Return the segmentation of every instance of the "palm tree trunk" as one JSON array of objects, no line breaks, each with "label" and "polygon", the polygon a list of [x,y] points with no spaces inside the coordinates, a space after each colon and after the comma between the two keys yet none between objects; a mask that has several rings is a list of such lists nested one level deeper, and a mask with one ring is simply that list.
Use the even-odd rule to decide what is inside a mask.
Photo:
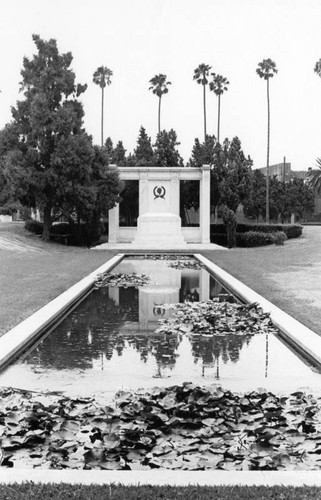
[{"label": "palm tree trunk", "polygon": [[206,100],[205,87],[205,83],[203,86],[203,100],[204,116],[204,143],[206,140]]},{"label": "palm tree trunk", "polygon": [[161,105],[161,96],[159,96],[159,100],[158,113],[158,132],[159,134],[161,130],[160,125],[160,121]]},{"label": "palm tree trunk", "polygon": [[220,140],[220,93],[218,96],[218,118],[217,135],[217,141],[219,144]]},{"label": "palm tree trunk", "polygon": [[270,109],[269,88],[269,80],[267,77],[267,95],[268,117],[267,138],[267,160],[266,181],[266,222],[268,223],[270,222],[269,211],[269,160],[270,138]]},{"label": "palm tree trunk", "polygon": [[102,87],[102,99],[101,116],[101,147],[103,147],[103,135],[104,117],[104,87]]}]

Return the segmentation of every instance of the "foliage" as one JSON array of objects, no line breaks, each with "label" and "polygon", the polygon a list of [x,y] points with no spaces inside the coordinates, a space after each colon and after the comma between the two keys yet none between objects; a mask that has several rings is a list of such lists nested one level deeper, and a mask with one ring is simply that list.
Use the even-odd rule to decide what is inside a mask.
[{"label": "foliage", "polygon": [[[276,175],[269,179],[269,206],[270,218],[275,220],[280,216],[283,223],[291,217],[292,212],[301,218],[304,213],[311,213],[314,209],[314,197],[311,185],[305,183],[304,180],[295,178],[286,183],[278,180]],[[253,217],[257,218],[265,215],[266,195],[266,177],[261,171],[255,170],[253,174],[253,188],[248,198],[244,199],[243,205],[245,215],[249,217]]]},{"label": "foliage", "polygon": [[[245,233],[251,231],[268,233],[283,232],[285,233],[288,239],[300,237],[303,230],[303,226],[296,224],[257,224],[249,223],[251,224],[239,223],[237,225],[237,233]],[[215,234],[226,235],[226,228],[224,224],[211,224],[211,235]]]},{"label": "foliage", "polygon": [[12,109],[13,118],[10,143],[2,157],[6,176],[22,204],[40,208],[44,215],[43,238],[49,239],[53,212],[63,214],[70,222],[83,220],[88,223],[94,222],[98,224],[100,212],[104,201],[108,200],[108,206],[112,207],[118,200],[119,184],[117,172],[107,172],[106,167],[108,159],[104,152],[92,146],[91,137],[87,135],[83,128],[83,107],[77,99],[85,90],[86,86],[75,83],[75,74],[70,68],[72,60],[71,53],[59,54],[55,40],[45,41],[35,34],[33,38],[38,52],[32,59],[24,58],[22,73],[23,80],[21,86],[25,99],[17,102],[17,107]]},{"label": "foliage", "polygon": [[149,276],[142,274],[133,273],[129,274],[115,273],[117,274],[107,272],[102,274],[98,275],[95,283],[95,288],[108,287],[110,286],[115,287],[120,287],[125,288],[132,287],[137,288],[149,284],[151,280]]},{"label": "foliage", "polygon": [[201,167],[206,164],[210,165],[214,165],[214,158],[215,152],[216,140],[215,136],[207,135],[205,140],[202,144],[197,137],[195,138],[195,142],[193,146],[192,153],[189,163],[191,167]]},{"label": "foliage", "polygon": [[257,231],[247,231],[249,232],[237,234],[237,246],[242,247],[252,247],[273,244],[275,240],[274,237],[274,233]]},{"label": "foliage", "polygon": [[121,390],[116,395],[116,406],[100,405],[92,398],[69,398],[60,395],[38,394],[10,389],[1,389],[1,446],[3,451],[2,468],[17,467],[22,463],[25,468],[129,470],[167,469],[182,470],[319,470],[320,436],[320,399],[300,391],[287,396],[277,396],[262,389],[242,394],[233,393],[214,384],[208,387],[200,387],[187,382],[182,385],[132,393]]},{"label": "foliage", "polygon": [[113,73],[110,69],[105,66],[101,66],[97,68],[97,69],[94,73],[93,78],[93,82],[98,85],[99,85],[101,89],[105,88],[107,84],[109,86],[111,83],[111,77]]},{"label": "foliage", "polygon": [[33,220],[30,219],[30,220],[25,221],[25,229],[29,231],[38,235],[41,235],[43,231],[43,223]]},{"label": "foliage", "polygon": [[147,134],[145,128],[141,126],[139,131],[139,135],[137,141],[137,145],[134,154],[136,161],[136,165],[143,166],[149,166],[153,164],[154,158],[154,154],[151,142],[151,138]]},{"label": "foliage", "polygon": [[287,237],[285,233],[281,231],[279,231],[274,234],[274,243],[277,245],[283,245],[284,243],[287,239]]},{"label": "foliage", "polygon": [[196,336],[200,335],[210,337],[214,336],[239,335],[244,336],[257,334],[276,333],[277,329],[272,324],[268,314],[264,313],[256,304],[238,304],[234,302],[221,301],[220,299],[215,299],[203,302],[189,302],[174,304],[167,306],[172,312],[171,316],[160,321],[160,326],[155,333],[169,334],[180,333]]},{"label": "foliage", "polygon": [[118,166],[126,166],[126,150],[123,145],[123,141],[118,141],[117,145],[116,146],[113,150],[111,163],[115,164]]},{"label": "foliage", "polygon": [[168,93],[168,85],[171,85],[171,82],[167,81],[167,76],[163,74],[157,74],[159,75],[155,75],[150,81],[151,85],[148,90],[152,90],[153,94],[157,95],[160,99],[164,94]]},{"label": "foliage", "polygon": [[176,147],[180,144],[177,140],[177,133],[172,129],[168,132],[164,130],[157,134],[156,142],[154,146],[155,164],[158,166],[170,167],[173,166],[183,166],[183,160],[178,151]]},{"label": "foliage", "polygon": [[273,77],[278,71],[276,67],[276,63],[269,58],[268,59],[264,59],[260,62],[258,64],[258,68],[256,69],[256,73],[258,74],[260,78],[262,78],[266,80]]},{"label": "foliage", "polygon": [[236,242],[236,236],[237,220],[235,212],[227,207],[225,205],[222,212],[222,216],[223,222],[226,227],[227,240],[228,244],[228,248],[232,248],[235,246]]},{"label": "foliage", "polygon": [[317,158],[316,162],[317,164],[317,168],[319,169],[310,169],[307,174],[307,181],[308,185],[314,192],[319,193],[320,193],[321,189],[321,158]]},{"label": "foliage", "polygon": [[252,189],[252,161],[250,157],[246,158],[241,146],[241,141],[236,136],[231,141],[225,140],[223,146],[216,144],[214,155],[213,169],[211,171],[211,206],[213,211],[216,206],[225,205],[235,212],[240,203],[247,199]]},{"label": "foliage", "polygon": [[209,83],[209,87],[211,91],[212,91],[218,96],[223,94],[224,92],[228,90],[229,81],[224,77],[221,75],[215,73],[211,73],[212,77],[213,77],[211,82]]},{"label": "foliage", "polygon": [[204,265],[194,259],[188,260],[177,257],[177,260],[170,260],[168,263],[168,267],[180,270],[183,269],[187,269],[198,270],[203,269]]}]

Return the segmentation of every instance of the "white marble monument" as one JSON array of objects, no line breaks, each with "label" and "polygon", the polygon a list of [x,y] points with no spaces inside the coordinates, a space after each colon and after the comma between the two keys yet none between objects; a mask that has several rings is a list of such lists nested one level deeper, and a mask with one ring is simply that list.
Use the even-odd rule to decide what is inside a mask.
[{"label": "white marble monument", "polygon": [[[184,249],[188,243],[210,244],[210,166],[205,164],[202,168],[178,167],[118,167],[119,176],[121,180],[139,180],[139,215],[136,227],[119,227],[119,205],[109,211],[109,244],[131,243],[135,246],[143,249],[154,248],[162,249],[167,247]],[[200,184],[200,225],[196,227],[182,227],[179,209],[180,205],[180,180],[198,180]]]}]

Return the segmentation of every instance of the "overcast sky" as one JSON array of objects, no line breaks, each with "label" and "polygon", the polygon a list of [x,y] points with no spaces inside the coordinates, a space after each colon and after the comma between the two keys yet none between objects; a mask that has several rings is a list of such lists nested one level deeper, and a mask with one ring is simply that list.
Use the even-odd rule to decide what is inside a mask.
[{"label": "overcast sky", "polygon": [[[110,136],[114,142],[122,140],[128,153],[134,150],[140,126],[144,126],[154,142],[157,131],[157,97],[148,90],[150,77],[163,72],[172,83],[168,94],[164,96],[162,104],[161,126],[167,130],[173,128],[177,133],[182,156],[188,161],[195,138],[203,139],[202,87],[192,80],[194,69],[201,63],[210,64],[213,71],[227,77],[230,82],[229,90],[221,97],[221,138],[239,136],[245,153],[252,157],[255,167],[265,166],[267,118],[266,83],[256,75],[257,63],[268,57],[276,61],[278,73],[271,81],[270,89],[271,105],[271,139],[270,164],[282,162],[285,155],[294,170],[313,168],[317,157],[321,157],[321,79],[313,72],[316,61],[321,58],[321,0],[12,0],[2,3],[0,21],[0,125],[1,129],[11,118],[10,108],[19,98],[20,73],[24,56],[31,57],[37,51],[31,37],[34,32],[45,39],[56,38],[60,52],[72,51],[74,59],[72,65],[78,83],[88,83],[88,88],[82,98],[85,111],[85,126],[96,144],[100,144],[100,115],[101,89],[92,83],[92,75],[98,66],[105,65],[113,71],[112,84],[105,91],[105,137]],[[211,92],[207,92],[207,133],[216,134],[217,120],[217,97]]]}]

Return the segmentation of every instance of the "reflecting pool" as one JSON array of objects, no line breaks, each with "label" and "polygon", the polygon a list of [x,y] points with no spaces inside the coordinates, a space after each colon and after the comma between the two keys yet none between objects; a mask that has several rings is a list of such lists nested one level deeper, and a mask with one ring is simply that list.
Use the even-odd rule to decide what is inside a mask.
[{"label": "reflecting pool", "polygon": [[179,384],[185,381],[192,381],[200,385],[216,382],[226,388],[242,391],[264,387],[275,392],[295,390],[299,387],[319,388],[321,376],[304,363],[274,335],[232,335],[215,337],[179,334],[156,334],[155,329],[160,325],[158,320],[166,317],[171,313],[162,305],[188,301],[202,301],[227,294],[226,290],[204,269],[177,269],[169,267],[169,261],[126,258],[114,269],[113,273],[142,273],[151,277],[151,283],[138,289],[108,287],[95,290],[51,332],[0,374],[0,385],[39,391],[62,391],[70,395],[112,395],[120,388],[136,388]]}]

